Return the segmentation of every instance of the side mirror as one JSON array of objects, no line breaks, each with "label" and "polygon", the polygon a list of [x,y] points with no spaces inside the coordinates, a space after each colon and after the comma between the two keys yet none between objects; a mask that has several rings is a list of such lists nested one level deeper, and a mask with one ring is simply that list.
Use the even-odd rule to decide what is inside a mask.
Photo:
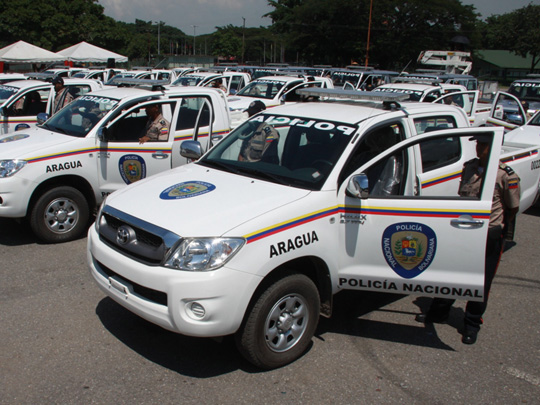
[{"label": "side mirror", "polygon": [[7,109],[5,106],[0,108],[0,114],[5,117],[9,116],[8,115]]},{"label": "side mirror", "polygon": [[107,140],[107,132],[108,132],[106,127],[100,127],[97,131],[97,138],[102,142],[106,142]]},{"label": "side mirror", "polygon": [[346,191],[347,195],[355,198],[362,199],[367,199],[369,194],[369,183],[367,175],[361,172],[360,174],[352,176],[349,181],[347,187]]},{"label": "side mirror", "polygon": [[510,123],[521,126],[522,124],[523,126],[524,122],[523,117],[518,113],[514,113],[516,114],[508,114],[507,117],[507,121]]},{"label": "side mirror", "polygon": [[44,122],[48,120],[49,116],[47,113],[39,113],[37,116],[37,123],[38,125],[42,125]]},{"label": "side mirror", "polygon": [[197,141],[182,141],[180,148],[180,155],[183,157],[194,160],[198,160],[203,154],[201,143]]}]

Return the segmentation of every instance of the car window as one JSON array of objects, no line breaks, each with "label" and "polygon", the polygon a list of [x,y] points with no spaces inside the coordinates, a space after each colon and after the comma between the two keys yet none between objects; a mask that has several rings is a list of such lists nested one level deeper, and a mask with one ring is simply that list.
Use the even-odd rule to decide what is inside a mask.
[{"label": "car window", "polygon": [[450,116],[430,116],[428,117],[422,117],[414,119],[414,123],[417,134],[421,134],[427,132],[452,128],[456,128],[457,126],[456,122],[454,117]]}]

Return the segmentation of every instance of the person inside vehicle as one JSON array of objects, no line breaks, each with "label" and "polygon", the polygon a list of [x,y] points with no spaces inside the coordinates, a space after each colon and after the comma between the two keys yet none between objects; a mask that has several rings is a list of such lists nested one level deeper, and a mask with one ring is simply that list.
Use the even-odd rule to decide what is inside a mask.
[{"label": "person inside vehicle", "polygon": [[212,82],[212,87],[215,88],[219,89],[227,93],[227,89],[223,83],[223,81],[220,77]]},{"label": "person inside vehicle", "polygon": [[169,136],[170,122],[164,118],[161,111],[161,107],[157,104],[152,104],[147,106],[145,110],[148,120],[145,129],[144,135],[139,138],[139,143],[142,144],[149,141],[167,141]]},{"label": "person inside vehicle", "polygon": [[[275,163],[279,162],[277,154],[277,146],[279,139],[279,134],[273,126],[265,122],[258,124],[254,121],[252,126],[250,126],[245,129],[247,138],[243,141],[240,152],[238,157],[238,161],[258,162],[262,160],[266,162]],[[251,103],[246,111],[250,117],[266,109],[265,104],[259,100],[256,100]],[[252,133],[253,127],[255,129]]]}]

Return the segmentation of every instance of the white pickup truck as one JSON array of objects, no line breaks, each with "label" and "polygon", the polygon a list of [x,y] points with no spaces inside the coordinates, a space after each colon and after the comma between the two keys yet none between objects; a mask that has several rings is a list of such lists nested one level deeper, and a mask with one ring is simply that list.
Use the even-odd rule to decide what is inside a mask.
[{"label": "white pickup truck", "polygon": [[[0,85],[0,135],[14,131],[34,127],[36,126],[38,113],[44,113],[51,114],[55,93],[53,85],[49,82],[38,80],[19,80]],[[97,81],[89,79],[65,79],[64,83],[70,93],[75,97],[86,94],[91,91],[95,91],[103,89],[103,84]]]},{"label": "white pickup truck", "polygon": [[[201,157],[201,146],[196,142],[183,142],[183,155],[198,161],[136,183],[107,197],[88,233],[88,266],[98,286],[112,299],[141,317],[171,331],[191,336],[212,337],[234,334],[241,353],[256,366],[267,369],[282,366],[301,356],[310,342],[320,315],[331,316],[333,294],[349,289],[479,300],[484,298],[484,250],[502,139],[502,129],[470,128],[463,110],[443,104],[401,103],[391,94],[384,102],[373,104],[382,95],[373,93],[367,104],[342,101],[299,103],[272,108],[249,119]],[[469,137],[480,133],[492,137],[490,160],[481,197],[477,199],[459,197],[457,192],[463,163],[475,156],[475,144]],[[540,171],[521,173],[523,184],[534,179],[537,192]],[[305,89],[304,95],[330,96],[331,90]]]},{"label": "white pickup truck", "polygon": [[[0,136],[0,217],[27,218],[34,233],[42,240],[48,242],[60,242],[74,239],[85,233],[93,210],[100,204],[104,196],[122,187],[144,178],[189,162],[180,155],[180,142],[186,140],[197,140],[207,147],[211,145],[210,136],[221,137],[231,131],[228,103],[223,93],[210,88],[186,87],[166,91],[135,88],[117,88],[89,93],[79,97],[40,126]],[[171,123],[166,141],[140,143],[139,139],[144,133],[147,120],[145,108],[153,103],[159,106],[165,119]]]}]

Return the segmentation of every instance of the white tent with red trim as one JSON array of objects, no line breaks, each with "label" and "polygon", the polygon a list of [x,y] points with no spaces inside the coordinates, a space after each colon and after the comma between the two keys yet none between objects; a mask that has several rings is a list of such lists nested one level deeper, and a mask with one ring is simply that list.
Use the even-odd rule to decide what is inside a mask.
[{"label": "white tent with red trim", "polygon": [[106,63],[110,59],[114,59],[115,62],[127,62],[128,58],[127,57],[96,46],[83,41],[79,43],[58,52],[56,54],[60,56],[65,60],[76,62],[93,62]]}]

